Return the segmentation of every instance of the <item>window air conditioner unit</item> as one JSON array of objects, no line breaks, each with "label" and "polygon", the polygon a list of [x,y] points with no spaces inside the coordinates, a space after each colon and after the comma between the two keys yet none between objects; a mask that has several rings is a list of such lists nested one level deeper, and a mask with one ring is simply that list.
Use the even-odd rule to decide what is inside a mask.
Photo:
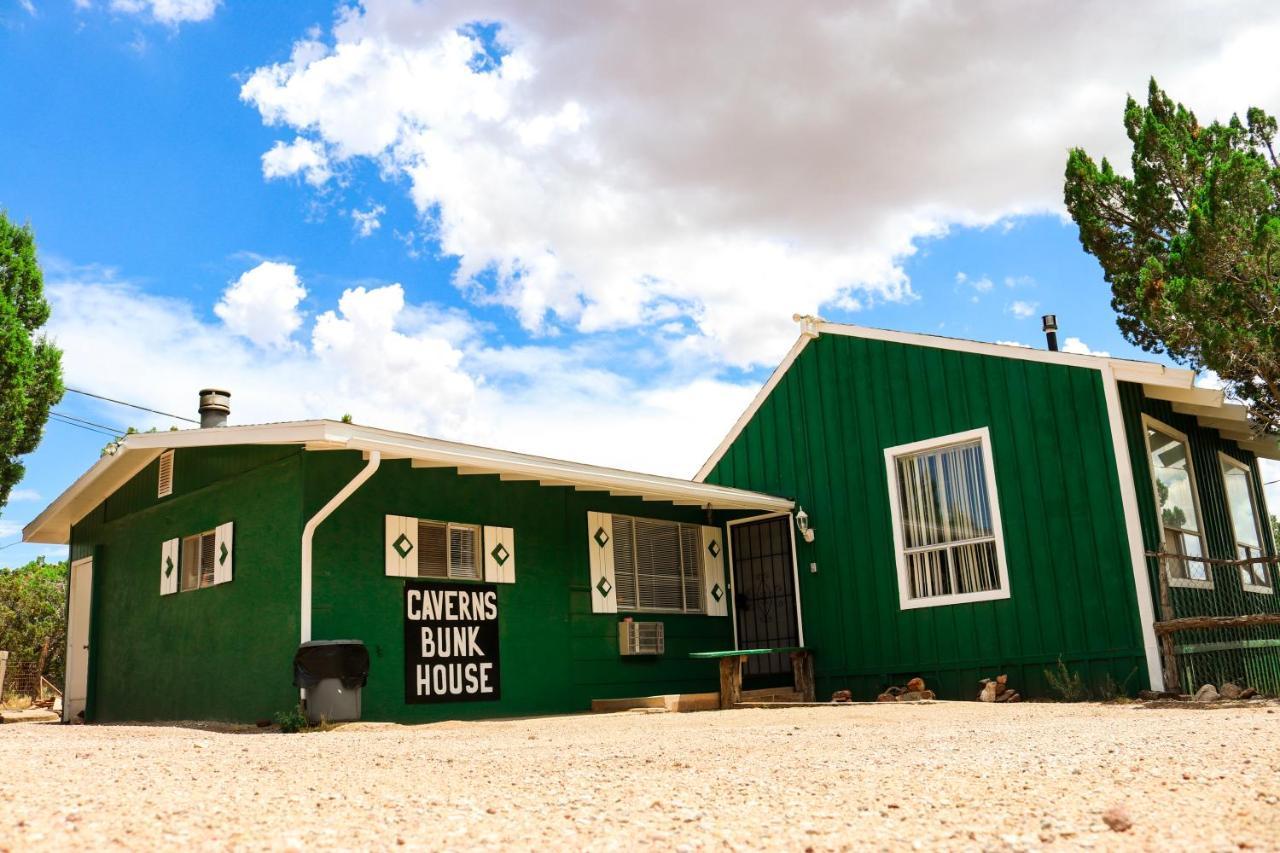
[{"label": "window air conditioner unit", "polygon": [[645,622],[625,621],[618,624],[620,655],[625,656],[648,655],[663,655],[665,650],[664,631],[664,622]]}]

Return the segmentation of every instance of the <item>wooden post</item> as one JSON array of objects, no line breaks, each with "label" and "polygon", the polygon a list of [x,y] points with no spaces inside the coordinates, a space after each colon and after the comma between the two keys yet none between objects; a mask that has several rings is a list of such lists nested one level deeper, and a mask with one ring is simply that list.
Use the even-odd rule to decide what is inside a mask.
[{"label": "wooden post", "polygon": [[741,700],[743,656],[735,655],[721,658],[719,663],[720,669],[720,707],[725,710],[734,708]]},{"label": "wooden post", "polygon": [[800,697],[801,702],[815,702],[815,690],[812,653],[807,650],[794,652],[790,653],[794,679],[794,689]]},{"label": "wooden post", "polygon": [[[1165,691],[1180,693],[1179,678],[1176,657],[1174,650],[1174,639],[1172,633],[1165,633],[1160,636],[1160,641],[1164,673]],[[1166,561],[1161,556],[1158,560],[1158,580],[1161,617],[1161,621],[1167,622],[1174,618]]]}]

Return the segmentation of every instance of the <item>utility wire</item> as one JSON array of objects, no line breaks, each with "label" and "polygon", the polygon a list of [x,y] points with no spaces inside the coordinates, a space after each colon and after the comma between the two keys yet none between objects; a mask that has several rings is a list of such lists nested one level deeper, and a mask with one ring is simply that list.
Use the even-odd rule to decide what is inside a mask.
[{"label": "utility wire", "polygon": [[67,386],[64,390],[74,393],[152,413],[192,423],[199,423],[198,420],[182,416],[153,409],[148,407],[111,398]]},{"label": "utility wire", "polygon": [[91,426],[87,426],[72,420],[65,419],[57,414],[50,413],[50,417],[53,422],[75,427],[113,438],[117,438],[119,434],[111,431]]},{"label": "utility wire", "polygon": [[126,430],[77,417],[57,410],[51,410],[50,415],[56,415],[65,420],[75,421],[84,425],[112,431],[115,435],[122,435],[126,433]]}]

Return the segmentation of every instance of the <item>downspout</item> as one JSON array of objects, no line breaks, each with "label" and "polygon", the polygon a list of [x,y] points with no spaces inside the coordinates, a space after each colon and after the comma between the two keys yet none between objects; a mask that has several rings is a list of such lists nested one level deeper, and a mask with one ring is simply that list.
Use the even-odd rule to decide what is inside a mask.
[{"label": "downspout", "polygon": [[325,504],[304,526],[301,542],[301,582],[300,605],[301,642],[308,642],[311,638],[311,615],[312,555],[313,538],[317,528],[362,485],[379,469],[381,456],[379,451],[369,451],[369,456],[366,466]]}]

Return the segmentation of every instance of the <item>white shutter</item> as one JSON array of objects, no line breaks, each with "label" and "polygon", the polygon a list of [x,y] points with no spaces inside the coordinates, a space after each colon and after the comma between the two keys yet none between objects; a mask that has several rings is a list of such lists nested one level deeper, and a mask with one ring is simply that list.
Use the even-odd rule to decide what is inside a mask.
[{"label": "white shutter", "polygon": [[417,577],[418,522],[416,518],[386,515],[385,555],[385,575],[390,576]]},{"label": "white shutter", "polygon": [[588,539],[590,570],[590,594],[593,613],[617,613],[612,534],[612,515],[607,513],[588,512]]},{"label": "white shutter", "polygon": [[180,570],[179,560],[180,542],[179,538],[173,538],[162,543],[160,586],[160,594],[165,595],[176,593],[178,589]]},{"label": "white shutter", "polygon": [[515,583],[515,573],[514,529],[505,527],[484,526],[483,530],[484,564],[484,580],[493,583]]},{"label": "white shutter", "polygon": [[214,585],[229,582],[233,579],[233,522],[227,522],[216,527],[215,532],[214,567]]},{"label": "white shutter", "polygon": [[704,569],[704,581],[705,611],[708,616],[727,616],[729,591],[725,580],[723,532],[721,528],[713,526],[701,526],[702,557]]}]

